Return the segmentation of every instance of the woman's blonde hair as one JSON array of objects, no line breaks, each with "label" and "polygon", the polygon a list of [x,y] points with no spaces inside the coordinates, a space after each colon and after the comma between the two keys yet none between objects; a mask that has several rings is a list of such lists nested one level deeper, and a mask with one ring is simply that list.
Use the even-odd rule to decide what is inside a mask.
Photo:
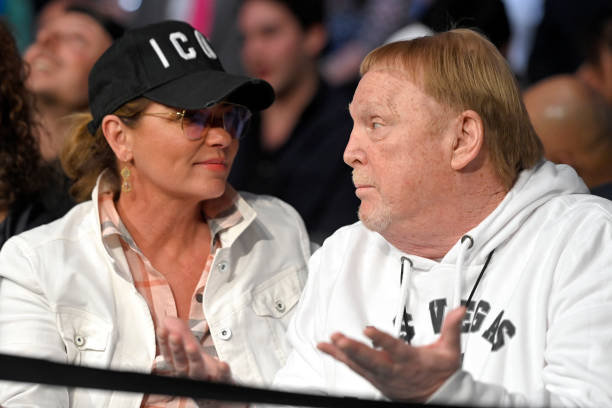
[{"label": "woman's blonde hair", "polygon": [[411,40],[392,43],[379,47],[368,54],[360,66],[362,76],[374,67],[390,67],[405,72],[411,80],[425,92],[439,103],[450,108],[454,113],[472,109],[480,115],[484,123],[485,136],[484,143],[496,172],[507,189],[511,188],[521,170],[533,167],[541,158],[543,154],[542,145],[533,128],[524,105],[514,76],[506,61],[493,44],[479,34],[469,29],[457,29],[446,32]]},{"label": "woman's blonde hair", "polygon": [[[71,195],[79,202],[89,199],[98,177],[102,171],[108,169],[109,179],[112,184],[113,191],[118,192],[120,185],[120,179],[116,156],[106,140],[100,125],[93,136],[88,132],[87,125],[92,119],[92,115],[88,113],[78,113],[71,116],[72,130],[60,157],[64,171],[74,181],[70,191]],[[145,98],[139,98],[125,104],[112,113],[117,116],[129,127],[134,127],[140,114],[148,107],[151,101]]]}]

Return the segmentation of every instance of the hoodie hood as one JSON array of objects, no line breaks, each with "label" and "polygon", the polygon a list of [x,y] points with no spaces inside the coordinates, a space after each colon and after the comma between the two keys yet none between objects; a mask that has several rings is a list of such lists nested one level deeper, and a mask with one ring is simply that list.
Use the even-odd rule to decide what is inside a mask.
[{"label": "hoodie hood", "polygon": [[[472,238],[473,244],[465,254],[464,264],[484,264],[488,254],[512,236],[516,231],[538,208],[552,200],[557,200],[568,194],[588,194],[589,190],[572,167],[565,165],[557,165],[549,161],[543,160],[531,169],[523,170],[512,188],[496,209],[477,226],[465,234]],[[443,258],[441,263],[455,263],[460,252],[461,240],[459,240]]]},{"label": "hoodie hood", "polygon": [[[537,209],[553,200],[558,200],[570,194],[588,193],[587,187],[572,168],[566,165],[556,165],[547,161],[541,161],[533,168],[521,172],[513,187],[506,195],[500,204],[477,226],[463,235],[445,256],[440,260],[439,264],[454,265],[451,303],[455,307],[459,306],[461,301],[469,303],[496,249],[516,233],[516,232]],[[413,276],[417,270],[428,271],[435,267],[439,262],[419,257],[401,255],[400,294],[395,316],[394,334],[401,337],[404,311],[409,302]],[[479,268],[479,273],[475,274],[475,268]]]}]

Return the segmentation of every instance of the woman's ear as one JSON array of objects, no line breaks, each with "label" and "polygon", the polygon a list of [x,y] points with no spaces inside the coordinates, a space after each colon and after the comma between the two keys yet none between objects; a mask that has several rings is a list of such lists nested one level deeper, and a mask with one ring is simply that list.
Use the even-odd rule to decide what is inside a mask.
[{"label": "woman's ear", "polygon": [[454,131],[453,146],[451,160],[451,166],[453,170],[460,170],[464,169],[477,158],[482,149],[484,142],[484,125],[482,119],[478,113],[472,110],[468,110],[461,113],[457,118],[457,122]]},{"label": "woman's ear", "polygon": [[126,131],[126,127],[119,117],[111,114],[104,117],[101,125],[103,133],[109,145],[114,152],[119,161],[123,162],[127,162],[131,161],[133,157],[132,150],[132,139],[130,134]]}]

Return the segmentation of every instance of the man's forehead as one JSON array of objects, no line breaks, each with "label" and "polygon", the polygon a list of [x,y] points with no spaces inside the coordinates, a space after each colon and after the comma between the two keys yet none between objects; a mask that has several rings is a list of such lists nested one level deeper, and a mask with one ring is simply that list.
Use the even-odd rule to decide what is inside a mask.
[{"label": "man's forehead", "polygon": [[409,81],[407,76],[399,74],[397,70],[374,70],[366,73],[361,79],[355,92],[351,105],[357,104],[361,107],[373,107],[382,104],[389,106],[396,106],[398,98],[409,89],[414,88],[414,85]]},{"label": "man's forehead", "polygon": [[386,110],[395,113],[398,111],[397,106],[398,106],[397,102],[392,94],[377,94],[371,98],[355,98],[349,103],[348,108],[350,112],[354,114],[380,112]]}]

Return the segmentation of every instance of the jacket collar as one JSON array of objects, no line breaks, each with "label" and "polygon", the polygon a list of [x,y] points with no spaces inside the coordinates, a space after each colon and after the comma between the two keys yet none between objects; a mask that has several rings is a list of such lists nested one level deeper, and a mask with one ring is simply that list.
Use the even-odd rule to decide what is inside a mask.
[{"label": "jacket collar", "polygon": [[[217,199],[207,201],[203,203],[203,212],[210,221],[211,235],[214,236],[218,234],[222,247],[230,247],[254,221],[257,215],[256,211],[228,183],[226,190],[222,196]],[[132,278],[122,247],[117,236],[111,239],[102,240],[102,229],[100,223],[98,197],[100,193],[111,191],[112,187],[107,178],[108,170],[104,170],[98,177],[91,195],[91,200],[93,209],[89,223],[94,230],[98,242],[104,247],[106,254],[117,273],[125,279],[131,282]],[[228,218],[235,217],[240,216],[240,220],[228,220]],[[233,205],[237,211],[232,211]]]}]

